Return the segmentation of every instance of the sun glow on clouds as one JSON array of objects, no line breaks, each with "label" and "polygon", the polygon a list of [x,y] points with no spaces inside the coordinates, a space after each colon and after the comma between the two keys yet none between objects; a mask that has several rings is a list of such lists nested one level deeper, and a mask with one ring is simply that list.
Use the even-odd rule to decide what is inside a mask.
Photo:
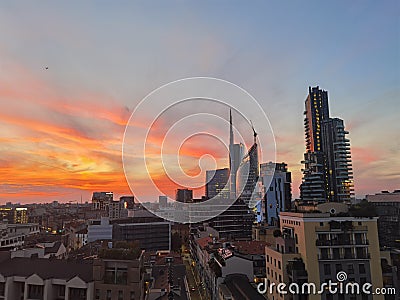
[{"label": "sun glow on clouds", "polygon": [[[130,112],[128,108],[111,97],[89,93],[83,93],[73,97],[65,97],[53,87],[18,66],[15,78],[8,78],[0,88],[0,99],[3,105],[0,114],[0,149],[2,156],[0,163],[0,177],[2,181],[0,192],[0,199],[23,202],[59,200],[59,201],[76,200],[82,195],[88,200],[93,190],[110,190],[119,195],[131,193],[124,177],[121,154],[122,137]],[[226,164],[226,154],[219,146],[205,147],[205,139],[193,138],[190,142],[186,142],[179,150],[181,169],[188,175],[193,176],[199,173],[198,159],[205,154],[210,154]],[[159,163],[160,145],[164,136],[155,130],[148,140],[146,159],[150,162],[149,171],[162,192],[173,197],[176,188],[181,187],[168,178]],[[146,187],[140,182],[135,182],[135,189],[141,189],[145,194]],[[139,130],[148,130],[141,127],[139,120],[132,124]],[[147,170],[136,170],[145,176]],[[166,147],[164,151],[177,151]]]}]

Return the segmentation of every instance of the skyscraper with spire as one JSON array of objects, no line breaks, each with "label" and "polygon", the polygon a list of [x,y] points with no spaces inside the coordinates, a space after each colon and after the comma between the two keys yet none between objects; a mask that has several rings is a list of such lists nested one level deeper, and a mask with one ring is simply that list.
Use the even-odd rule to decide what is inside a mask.
[{"label": "skyscraper with spire", "polygon": [[234,142],[233,122],[232,117],[232,112],[230,108],[230,128],[229,151],[229,158],[230,182],[230,198],[232,199],[236,199],[238,195],[236,194],[237,188],[236,184],[237,182],[237,172],[240,165],[243,157],[244,155],[244,146],[242,143],[236,144]]},{"label": "skyscraper with spire", "polygon": [[[232,204],[228,209],[218,216],[209,221],[209,225],[219,232],[219,237],[229,239],[251,239],[252,231],[252,225],[255,219],[255,216],[244,199],[243,194],[240,189],[237,189],[238,178],[237,174],[239,170],[239,166],[243,165],[250,166],[244,163],[243,159],[250,163],[250,156],[252,162],[250,165],[254,167],[254,155],[257,151],[257,145],[253,145],[246,156],[244,156],[244,146],[242,143],[238,144],[234,144],[234,136],[232,114],[230,110],[229,122],[230,121],[229,161],[230,201]],[[250,190],[250,185],[247,185],[243,190]],[[257,157],[256,167],[258,171],[258,155]],[[240,171],[244,171],[243,167]],[[254,178],[250,174],[249,177]]]}]

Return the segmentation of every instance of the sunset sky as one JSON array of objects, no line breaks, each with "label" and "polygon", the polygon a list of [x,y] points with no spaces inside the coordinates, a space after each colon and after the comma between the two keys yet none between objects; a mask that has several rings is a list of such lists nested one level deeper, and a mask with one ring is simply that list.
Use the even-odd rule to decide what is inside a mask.
[{"label": "sunset sky", "polygon": [[[275,135],[278,162],[285,161],[293,174],[293,195],[298,198],[304,145],[303,112],[309,85],[328,90],[331,116],[344,119],[351,143],[356,196],[387,190],[400,189],[400,1],[394,1],[284,1],[141,1],[136,3],[105,1],[88,2],[76,1],[32,1],[28,2],[2,1],[0,7],[0,205],[8,201],[25,203],[36,202],[89,200],[93,191],[112,191],[118,196],[131,193],[124,177],[121,154],[122,140],[126,124],[134,108],[148,93],[166,83],[186,77],[207,76],[225,79],[244,88],[256,98],[268,116]],[[198,168],[197,158],[208,153],[217,155],[219,168],[228,163],[224,151],[203,140],[191,143],[181,149],[186,171],[195,174]],[[171,189],[166,181],[158,179],[168,193]]]}]

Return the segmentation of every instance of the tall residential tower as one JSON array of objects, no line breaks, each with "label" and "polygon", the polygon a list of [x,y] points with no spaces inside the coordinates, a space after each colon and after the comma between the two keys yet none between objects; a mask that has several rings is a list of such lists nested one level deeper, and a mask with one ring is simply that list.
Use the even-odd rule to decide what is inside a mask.
[{"label": "tall residential tower", "polygon": [[354,196],[350,150],[350,144],[346,136],[348,132],[344,130],[344,121],[338,118],[330,118],[329,114],[328,95],[327,91],[321,90],[318,86],[313,88],[309,87],[309,93],[305,102],[305,120],[304,118],[306,151],[303,162],[304,166],[303,173],[303,179],[300,189],[300,197],[305,202],[350,202]]}]

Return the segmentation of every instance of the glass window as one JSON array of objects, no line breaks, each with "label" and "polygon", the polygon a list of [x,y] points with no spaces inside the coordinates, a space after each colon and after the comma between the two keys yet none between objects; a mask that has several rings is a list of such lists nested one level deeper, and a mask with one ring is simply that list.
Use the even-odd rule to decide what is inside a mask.
[{"label": "glass window", "polygon": [[341,270],[342,272],[342,265],[340,264],[336,264],[336,273],[340,272]]},{"label": "glass window", "polygon": [[331,268],[330,264],[324,264],[324,275],[331,275]]},{"label": "glass window", "polygon": [[0,296],[5,296],[5,284],[6,283],[2,282],[0,284]]},{"label": "glass window", "polygon": [[365,266],[364,264],[359,264],[359,273],[361,274],[365,274],[366,273]]},{"label": "glass window", "polygon": [[348,274],[354,274],[354,268],[353,264],[348,264],[347,268],[348,272]]}]

